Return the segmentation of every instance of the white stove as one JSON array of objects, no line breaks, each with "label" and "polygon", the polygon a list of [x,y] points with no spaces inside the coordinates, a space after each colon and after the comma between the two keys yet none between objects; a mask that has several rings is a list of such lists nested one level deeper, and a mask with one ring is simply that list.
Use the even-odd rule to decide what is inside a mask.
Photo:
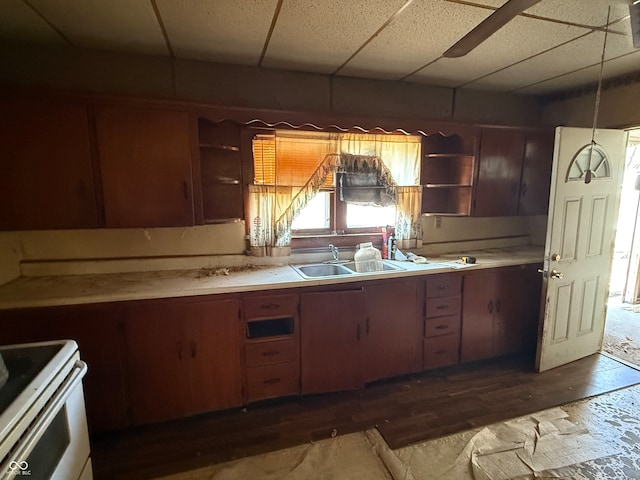
[{"label": "white stove", "polygon": [[0,389],[0,479],[29,479],[92,480],[92,474],[89,442],[82,386],[82,380],[87,370],[86,364],[80,360],[77,344],[70,340],[57,341],[0,347],[0,353],[8,374],[6,382]]}]

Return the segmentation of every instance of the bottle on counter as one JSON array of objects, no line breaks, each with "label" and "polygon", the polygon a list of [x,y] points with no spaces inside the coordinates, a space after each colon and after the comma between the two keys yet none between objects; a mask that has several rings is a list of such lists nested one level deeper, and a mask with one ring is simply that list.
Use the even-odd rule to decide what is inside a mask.
[{"label": "bottle on counter", "polygon": [[361,273],[381,271],[383,270],[383,266],[381,252],[373,246],[372,242],[366,242],[358,245],[358,249],[354,256],[356,271]]},{"label": "bottle on counter", "polygon": [[396,233],[392,232],[391,233],[388,237],[387,243],[387,247],[388,259],[395,260],[396,246],[396,239],[395,234]]}]

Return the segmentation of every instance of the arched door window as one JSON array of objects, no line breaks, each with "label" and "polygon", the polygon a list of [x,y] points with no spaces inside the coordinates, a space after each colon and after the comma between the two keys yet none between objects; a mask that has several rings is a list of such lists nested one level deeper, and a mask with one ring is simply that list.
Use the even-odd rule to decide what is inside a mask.
[{"label": "arched door window", "polygon": [[610,178],[611,172],[610,164],[605,152],[600,146],[590,144],[580,149],[571,162],[567,174],[567,181],[588,181],[606,178]]}]

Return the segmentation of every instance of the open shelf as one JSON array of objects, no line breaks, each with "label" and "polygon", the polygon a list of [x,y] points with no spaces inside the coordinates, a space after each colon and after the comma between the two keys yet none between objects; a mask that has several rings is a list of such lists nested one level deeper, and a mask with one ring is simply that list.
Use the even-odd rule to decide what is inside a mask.
[{"label": "open shelf", "polygon": [[200,170],[202,193],[203,215],[205,224],[230,222],[244,217],[242,182],[242,161],[240,147],[241,140],[240,125],[232,121],[214,122],[200,117],[198,124],[200,163]]},{"label": "open shelf", "polygon": [[430,135],[423,140],[423,155],[421,167],[421,182],[423,186],[422,201],[422,213],[437,215],[470,215],[475,162],[476,136],[464,136],[456,135],[446,136],[438,133]]}]

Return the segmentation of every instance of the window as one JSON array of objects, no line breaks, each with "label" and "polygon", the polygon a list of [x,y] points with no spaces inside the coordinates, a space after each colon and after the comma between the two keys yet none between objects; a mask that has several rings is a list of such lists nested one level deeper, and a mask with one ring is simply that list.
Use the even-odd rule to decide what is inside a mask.
[{"label": "window", "polygon": [[421,137],[402,134],[378,134],[314,132],[294,130],[277,130],[273,133],[260,133],[253,138],[254,183],[249,188],[249,213],[252,247],[263,245],[281,247],[290,245],[292,237],[310,237],[329,234],[378,233],[382,227],[403,221],[406,225],[405,231],[416,232],[419,228],[419,207],[415,209],[415,193],[411,198],[411,213],[397,207],[399,190],[408,199],[406,188],[414,188],[420,196],[419,176]]}]

